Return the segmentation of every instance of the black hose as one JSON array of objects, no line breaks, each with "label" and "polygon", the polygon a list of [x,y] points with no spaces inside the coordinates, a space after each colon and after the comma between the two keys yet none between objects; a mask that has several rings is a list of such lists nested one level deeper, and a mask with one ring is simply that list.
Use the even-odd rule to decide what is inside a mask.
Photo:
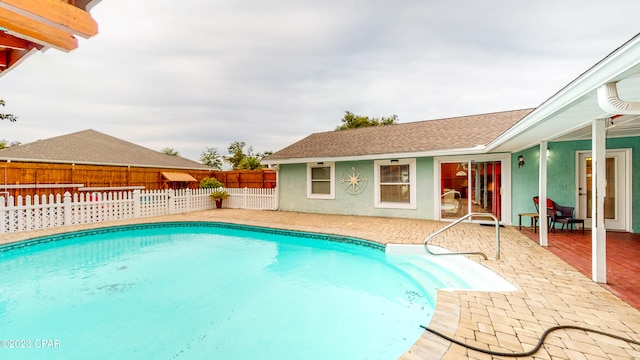
[{"label": "black hose", "polygon": [[466,344],[420,324],[420,327],[451,342],[464,347],[468,349],[491,355],[507,357],[523,357],[532,355],[538,351],[543,344],[546,337],[553,331],[564,329],[572,329],[599,334],[640,346],[640,342],[634,340],[629,338],[626,338],[605,332],[573,325],[561,325],[548,328],[542,335],[540,339],[533,349],[527,352],[519,353],[510,353],[493,351],[476,347],[471,345]]}]

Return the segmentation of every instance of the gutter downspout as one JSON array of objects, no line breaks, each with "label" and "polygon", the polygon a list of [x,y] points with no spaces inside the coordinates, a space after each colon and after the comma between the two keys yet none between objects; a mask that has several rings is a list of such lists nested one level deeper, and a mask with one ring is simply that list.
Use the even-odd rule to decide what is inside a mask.
[{"label": "gutter downspout", "polygon": [[617,83],[613,82],[601,86],[598,88],[597,93],[598,103],[601,109],[611,114],[634,115],[640,114],[640,102],[627,102],[620,99],[617,90]]},{"label": "gutter downspout", "polygon": [[625,115],[640,115],[640,102],[626,102],[619,98],[617,90],[617,82],[611,82],[600,86],[597,90],[598,106],[612,116],[607,118],[594,119],[592,123],[592,212],[592,280],[601,283],[607,283],[606,256],[606,231],[604,213],[604,202],[606,195],[605,163],[606,159],[606,131],[607,123],[614,117]]}]

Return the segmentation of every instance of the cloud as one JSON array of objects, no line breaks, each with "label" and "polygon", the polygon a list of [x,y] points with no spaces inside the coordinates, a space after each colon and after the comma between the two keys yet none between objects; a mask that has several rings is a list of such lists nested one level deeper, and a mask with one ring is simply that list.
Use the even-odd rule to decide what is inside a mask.
[{"label": "cloud", "polygon": [[[69,53],[52,50],[36,54],[0,79],[1,97],[8,103],[4,110],[19,115],[18,123],[2,123],[2,138],[27,142],[91,128],[157,150],[168,147],[195,161],[207,147],[216,147],[223,155],[234,140],[243,141],[257,152],[276,151],[313,132],[334,130],[346,110],[365,115],[380,116],[398,115],[403,122],[531,107],[535,107],[635,34],[635,1],[618,1],[610,11],[603,2],[567,1],[506,2],[502,1],[373,1],[243,0],[229,2],[205,0],[136,2],[127,0],[103,1],[91,11],[101,30],[92,40],[81,39],[79,48]],[[615,21],[607,21],[608,14],[615,14]]]}]

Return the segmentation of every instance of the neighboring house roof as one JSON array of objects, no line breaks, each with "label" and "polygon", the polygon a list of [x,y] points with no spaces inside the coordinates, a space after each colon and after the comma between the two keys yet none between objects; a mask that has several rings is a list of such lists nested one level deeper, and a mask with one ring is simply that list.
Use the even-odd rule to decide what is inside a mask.
[{"label": "neighboring house roof", "polygon": [[169,155],[140,146],[93,130],[89,129],[82,131],[0,150],[0,160],[22,161],[27,162],[64,163],[123,166],[130,166],[202,170],[212,170],[208,166],[182,157]]},{"label": "neighboring house roof", "polygon": [[391,155],[396,156],[436,155],[441,152],[449,154],[460,152],[478,152],[534,109],[518,110],[424,121],[317,133],[311,135],[265,158],[263,163],[283,163],[307,160],[322,160],[354,158],[370,158],[383,157]]}]

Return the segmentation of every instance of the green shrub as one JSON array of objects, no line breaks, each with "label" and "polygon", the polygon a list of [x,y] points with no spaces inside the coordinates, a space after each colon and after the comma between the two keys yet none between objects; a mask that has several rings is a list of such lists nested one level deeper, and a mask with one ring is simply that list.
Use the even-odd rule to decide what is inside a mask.
[{"label": "green shrub", "polygon": [[219,181],[215,178],[211,177],[205,177],[207,178],[203,178],[200,182],[200,188],[221,188],[225,185]]}]

